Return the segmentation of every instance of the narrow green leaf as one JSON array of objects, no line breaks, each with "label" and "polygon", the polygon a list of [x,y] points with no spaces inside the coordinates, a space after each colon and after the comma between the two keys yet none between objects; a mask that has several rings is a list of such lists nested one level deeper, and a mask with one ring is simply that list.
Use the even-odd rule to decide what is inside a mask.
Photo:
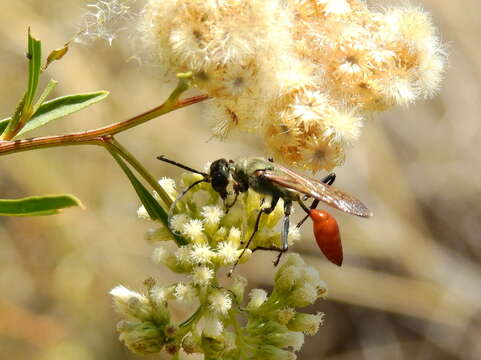
[{"label": "narrow green leaf", "polygon": [[41,42],[31,36],[30,30],[29,28],[28,35],[28,46],[29,68],[29,74],[25,105],[27,109],[33,102],[38,85],[41,71]]},{"label": "narrow green leaf", "polygon": [[49,82],[40,96],[33,107],[32,113],[34,114],[38,111],[39,107],[43,104],[52,91],[54,90],[58,83],[58,82],[52,79],[51,78]]},{"label": "narrow green leaf", "polygon": [[[165,227],[169,229],[168,219],[168,215],[159,203],[153,196],[145,187],[135,176],[130,169],[120,157],[112,151],[111,152],[112,155],[129,179],[140,200],[141,201],[150,217],[154,220],[159,220],[163,223]],[[176,235],[172,233],[174,237],[176,242],[179,246],[186,245],[187,241],[181,237]]]},{"label": "narrow green leaf", "polygon": [[52,121],[66,116],[81,110],[106,98],[109,93],[105,91],[92,92],[94,93],[77,94],[60,97],[43,103],[27,124],[22,129],[17,136],[23,135],[28,132],[44,125]]},{"label": "narrow green leaf", "polygon": [[[106,98],[110,94],[106,91],[98,91],[98,92],[70,95],[48,101],[42,104],[26,126],[17,134],[20,135],[44,125],[51,121],[68,115],[81,110],[84,108],[94,104]],[[6,128],[11,118],[11,117],[0,120],[0,135]]]},{"label": "narrow green leaf", "polygon": [[83,207],[79,199],[71,195],[47,195],[43,196],[35,196],[17,199],[0,199],[0,216],[36,216],[57,214],[62,209],[74,206]]},{"label": "narrow green leaf", "polygon": [[29,71],[27,89],[17,107],[14,114],[11,117],[6,128],[3,129],[2,134],[2,139],[10,140],[17,132],[19,127],[22,127],[25,122],[27,122],[33,113],[32,105],[38,85],[41,71],[41,42],[31,36],[30,29],[28,31],[28,50],[27,57],[29,60]]},{"label": "narrow green leaf", "polygon": [[3,133],[6,128],[7,128],[8,124],[11,119],[11,117],[7,118],[0,120],[0,134]]}]

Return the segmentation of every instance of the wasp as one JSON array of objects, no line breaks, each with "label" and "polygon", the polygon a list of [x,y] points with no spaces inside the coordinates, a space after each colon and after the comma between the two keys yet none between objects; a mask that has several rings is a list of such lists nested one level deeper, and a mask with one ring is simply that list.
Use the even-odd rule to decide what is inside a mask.
[{"label": "wasp", "polygon": [[[283,198],[284,206],[284,214],[281,232],[281,248],[274,247],[270,248],[258,247],[252,250],[274,250],[279,252],[275,265],[279,262],[282,253],[288,250],[288,235],[290,224],[290,216],[293,203],[297,202],[307,214],[296,226],[300,227],[309,216],[313,222],[313,230],[317,244],[328,260],[339,266],[342,266],[343,254],[339,228],[337,222],[333,216],[326,211],[315,209],[320,202],[347,213],[365,218],[372,217],[372,212],[360,200],[332,186],[336,176],[333,172],[321,180],[319,180],[301,175],[268,159],[257,157],[242,158],[235,161],[223,159],[218,159],[211,163],[208,173],[201,172],[159,155],[158,159],[203,176],[203,179],[196,181],[184,190],[174,202],[169,212],[170,217],[178,201],[193,187],[203,182],[209,182],[223,200],[227,210],[234,205],[239,194],[251,189],[260,194],[270,196],[270,205],[260,209],[256,219],[253,231],[245,246],[243,251],[230,273],[235,267],[257,232],[262,214],[269,214],[273,212],[279,200]],[[229,205],[228,200],[229,193],[227,189],[232,180],[235,199]],[[310,198],[315,199],[308,208],[303,202]]]}]

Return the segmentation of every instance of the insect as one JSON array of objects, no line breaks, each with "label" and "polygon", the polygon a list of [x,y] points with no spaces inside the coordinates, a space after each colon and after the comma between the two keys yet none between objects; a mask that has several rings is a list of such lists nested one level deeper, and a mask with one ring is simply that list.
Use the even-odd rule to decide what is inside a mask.
[{"label": "insect", "polygon": [[[223,200],[227,210],[233,206],[239,194],[245,192],[250,188],[260,194],[271,196],[270,206],[261,209],[256,218],[253,232],[233,268],[235,267],[257,232],[262,214],[269,214],[273,212],[279,200],[284,199],[284,215],[281,233],[281,248],[273,247],[258,247],[252,250],[274,250],[279,252],[275,265],[279,262],[282,253],[288,250],[288,235],[290,223],[290,216],[293,202],[298,202],[307,215],[297,224],[299,228],[309,216],[313,222],[313,229],[316,241],[321,250],[330,261],[340,266],[343,256],[339,228],[334,217],[325,211],[315,209],[321,201],[330,206],[347,213],[363,217],[369,217],[373,214],[360,200],[332,186],[336,176],[332,172],[321,181],[300,175],[291,170],[275,163],[270,159],[255,157],[243,158],[235,161],[231,160],[221,159],[212,162],[208,173],[201,172],[159,155],[158,159],[203,176],[203,179],[196,181],[183,191],[176,200],[169,211],[170,216],[177,202],[191,189],[198,184],[204,182],[209,182]],[[233,182],[234,198],[231,204],[228,204],[228,186],[232,177]],[[304,205],[304,200],[310,198],[314,199],[310,207]]]}]

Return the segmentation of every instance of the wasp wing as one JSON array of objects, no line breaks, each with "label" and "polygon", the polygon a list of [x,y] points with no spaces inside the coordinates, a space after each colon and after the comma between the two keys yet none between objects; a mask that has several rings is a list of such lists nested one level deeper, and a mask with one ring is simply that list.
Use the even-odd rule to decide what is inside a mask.
[{"label": "wasp wing", "polygon": [[362,202],[353,196],[346,193],[332,186],[325,184],[318,180],[302,176],[286,168],[276,164],[276,171],[266,170],[262,171],[260,175],[281,186],[285,187],[314,198],[342,211],[362,217],[371,217],[372,213]]}]

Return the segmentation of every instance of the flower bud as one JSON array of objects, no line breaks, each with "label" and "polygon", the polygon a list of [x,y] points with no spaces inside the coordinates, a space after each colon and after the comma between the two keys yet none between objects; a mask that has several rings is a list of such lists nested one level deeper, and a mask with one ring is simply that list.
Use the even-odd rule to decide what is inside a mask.
[{"label": "flower bud", "polygon": [[245,287],[246,289],[247,283],[247,279],[239,275],[236,275],[233,282],[232,287],[231,285],[231,290],[234,294],[238,303],[241,303],[244,297]]},{"label": "flower bud", "polygon": [[296,313],[296,312],[293,308],[287,307],[286,308],[280,309],[277,314],[277,319],[281,324],[286,325],[295,317]]},{"label": "flower bud", "polygon": [[256,350],[254,359],[271,360],[296,360],[296,355],[289,351],[281,349],[275,346],[269,345],[260,345]]},{"label": "flower bud", "polygon": [[123,325],[119,326],[120,333],[119,340],[125,344],[132,352],[143,355],[158,353],[161,351],[164,344],[164,340],[162,335],[158,328],[152,322],[139,322],[135,324],[133,322],[127,327]]},{"label": "flower bud", "polygon": [[111,290],[110,293],[113,297],[114,305],[117,311],[121,314],[139,319],[147,319],[151,316],[152,309],[146,297],[134,291],[132,291],[123,286],[119,285]]},{"label": "flower bud", "polygon": [[324,317],[324,313],[311,314],[297,313],[292,321],[287,324],[288,329],[294,331],[301,331],[308,335],[313,335],[317,333],[319,327],[322,323]]},{"label": "flower bud", "polygon": [[298,285],[293,289],[288,298],[288,303],[295,307],[304,307],[309,305],[315,302],[318,297],[318,289],[310,284],[306,282]]},{"label": "flower bud", "polygon": [[150,243],[154,243],[158,242],[169,241],[174,239],[170,230],[163,226],[160,227],[155,229],[149,229],[145,234],[145,240],[149,242]]},{"label": "flower bud", "polygon": [[261,289],[252,289],[249,294],[250,300],[246,307],[247,307],[247,309],[253,310],[258,308],[266,301],[267,297],[267,293],[265,290]]}]

